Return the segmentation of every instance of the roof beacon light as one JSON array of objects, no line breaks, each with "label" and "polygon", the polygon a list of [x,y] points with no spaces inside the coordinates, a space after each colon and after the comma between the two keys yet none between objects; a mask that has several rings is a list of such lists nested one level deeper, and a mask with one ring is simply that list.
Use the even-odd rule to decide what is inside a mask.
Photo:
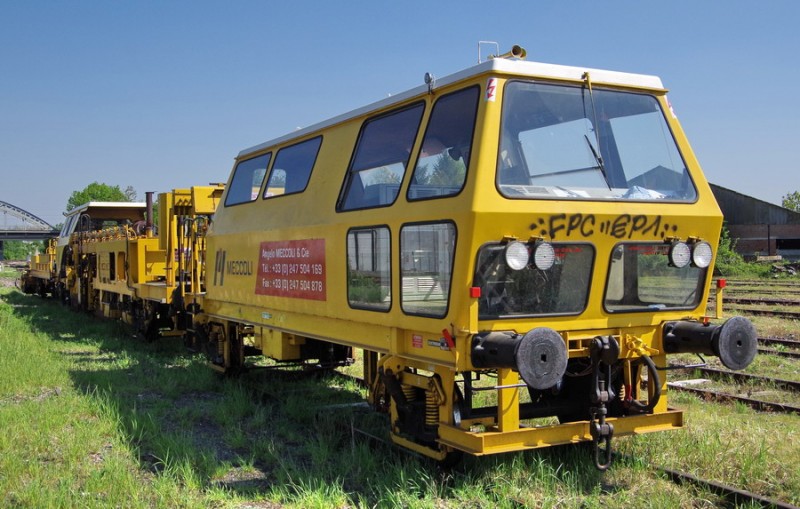
[{"label": "roof beacon light", "polygon": [[524,269],[527,265],[530,258],[530,254],[528,250],[528,246],[523,243],[518,241],[515,241],[508,244],[505,250],[505,260],[507,265],[513,270],[518,271]]},{"label": "roof beacon light", "polygon": [[677,241],[672,244],[669,251],[669,261],[674,267],[681,268],[685,267],[691,262],[691,249],[685,242]]},{"label": "roof beacon light", "polygon": [[692,254],[692,262],[696,267],[703,268],[707,268],[711,263],[713,252],[712,246],[707,241],[700,241],[693,245]]}]

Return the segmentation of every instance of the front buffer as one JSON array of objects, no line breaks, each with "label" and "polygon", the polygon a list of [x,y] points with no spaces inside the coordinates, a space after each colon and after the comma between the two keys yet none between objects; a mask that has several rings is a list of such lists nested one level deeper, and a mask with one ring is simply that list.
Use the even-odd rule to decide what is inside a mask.
[{"label": "front buffer", "polygon": [[[475,368],[497,373],[496,385],[479,387],[477,372],[464,374],[464,396],[459,395],[459,422],[438,424],[438,443],[476,455],[490,454],[587,441],[594,443],[594,464],[603,471],[611,465],[611,437],[675,429],[683,426],[683,411],[668,408],[662,394],[666,384],[664,372],[667,353],[692,352],[718,356],[726,367],[736,370],[744,369],[755,357],[757,340],[755,330],[747,318],[735,317],[720,325],[691,321],[667,321],[662,328],[663,352],[649,347],[639,337],[624,333],[610,333],[579,340],[570,338],[569,345],[582,344],[583,356],[573,348],[568,350],[561,334],[552,329],[540,327],[523,334],[508,332],[490,332],[474,335],[471,345],[471,359]],[[476,404],[478,391],[497,391],[497,406],[481,407]],[[541,424],[529,420],[550,417]],[[522,393],[526,388],[530,396],[529,401]],[[552,416],[558,417],[558,424],[552,423]]]}]

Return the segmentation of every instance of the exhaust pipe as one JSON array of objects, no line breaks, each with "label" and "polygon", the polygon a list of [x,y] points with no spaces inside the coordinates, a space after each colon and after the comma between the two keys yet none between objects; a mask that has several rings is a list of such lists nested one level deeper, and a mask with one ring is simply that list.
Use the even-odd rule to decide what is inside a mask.
[{"label": "exhaust pipe", "polygon": [[153,191],[149,191],[145,193],[146,199],[146,223],[145,227],[146,237],[149,238],[153,237],[154,226],[153,217],[154,210],[153,203]]},{"label": "exhaust pipe", "polygon": [[748,319],[736,316],[719,325],[713,325],[701,322],[683,321],[666,323],[663,330],[663,340],[664,348],[667,353],[694,353],[718,356],[724,365],[731,370],[740,370],[746,368],[753,360],[757,351],[757,334],[753,325]]}]

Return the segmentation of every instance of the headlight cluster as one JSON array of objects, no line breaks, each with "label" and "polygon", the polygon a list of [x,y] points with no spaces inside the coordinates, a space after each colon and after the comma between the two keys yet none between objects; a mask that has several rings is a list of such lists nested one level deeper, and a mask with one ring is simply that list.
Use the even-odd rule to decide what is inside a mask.
[{"label": "headlight cluster", "polygon": [[711,263],[713,256],[713,250],[710,244],[705,241],[696,242],[691,244],[682,241],[678,241],[671,244],[669,252],[669,259],[671,264],[678,268],[682,268],[686,266],[690,263],[695,266],[701,268],[707,268]]},{"label": "headlight cluster", "polygon": [[542,241],[536,241],[534,244],[517,241],[513,241],[506,246],[505,253],[505,259],[507,266],[513,270],[518,271],[524,269],[532,261],[533,266],[537,269],[545,271],[551,268],[555,262],[555,251],[553,247],[550,243]]}]

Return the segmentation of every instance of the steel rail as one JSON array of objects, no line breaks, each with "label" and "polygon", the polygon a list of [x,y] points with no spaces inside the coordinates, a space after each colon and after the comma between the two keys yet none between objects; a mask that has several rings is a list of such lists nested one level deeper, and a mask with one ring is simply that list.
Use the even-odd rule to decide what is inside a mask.
[{"label": "steel rail", "polygon": [[758,348],[758,352],[761,354],[775,355],[784,357],[795,358],[800,358],[800,352],[796,351],[781,350],[766,348]]},{"label": "steel rail", "polygon": [[792,391],[800,391],[800,382],[774,378],[744,373],[705,367],[696,368],[700,373],[711,377],[718,378],[728,377],[739,382],[757,381],[763,383],[769,384]]},{"label": "steel rail", "polygon": [[796,306],[800,305],[800,300],[771,297],[766,298],[754,297],[732,297],[726,296],[723,301],[727,304],[755,305]]},{"label": "steel rail", "polygon": [[794,319],[800,319],[800,312],[784,311],[778,311],[762,309],[755,309],[745,308],[737,305],[735,306],[730,306],[729,309],[745,314],[760,316],[773,316],[781,318]]},{"label": "steel rail", "polygon": [[780,403],[774,403],[747,397],[728,394],[722,392],[683,386],[674,382],[670,382],[667,384],[670,389],[690,393],[701,396],[705,399],[720,402],[732,401],[742,403],[759,411],[768,411],[784,413],[791,413],[800,415],[800,407],[792,405]]},{"label": "steel rail", "polygon": [[[726,291],[732,288],[734,291],[742,288],[751,287],[787,288],[800,288],[800,281],[794,281],[787,278],[783,280],[775,280],[759,282],[738,281],[727,279],[726,282]],[[713,288],[717,286],[717,280],[714,280],[708,287]]]},{"label": "steel rail", "polygon": [[759,337],[758,340],[759,343],[766,345],[774,344],[787,346],[796,348],[800,349],[800,341],[791,339],[783,338],[763,337]]},{"label": "steel rail", "polygon": [[657,467],[657,469],[665,474],[674,484],[681,485],[688,483],[704,488],[724,498],[727,502],[736,506],[749,503],[755,503],[761,505],[761,507],[773,507],[783,509],[798,509],[798,507],[789,503],[779,501],[745,490],[729,486],[719,482],[700,478],[692,474],[678,470],[662,467]]}]

